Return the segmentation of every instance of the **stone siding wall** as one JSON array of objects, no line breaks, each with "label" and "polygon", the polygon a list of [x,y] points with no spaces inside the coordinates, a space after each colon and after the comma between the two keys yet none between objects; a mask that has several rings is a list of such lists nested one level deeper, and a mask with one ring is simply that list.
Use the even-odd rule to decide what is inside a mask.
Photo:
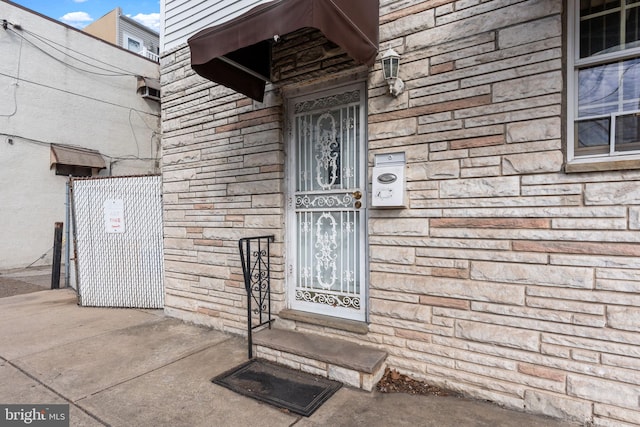
[{"label": "stone siding wall", "polygon": [[[371,336],[391,351],[390,363],[415,376],[512,407],[603,425],[639,424],[640,366],[636,359],[640,351],[640,298],[638,211],[638,171],[564,174],[563,93],[563,3],[555,0],[497,1],[381,1],[381,52],[391,46],[403,55],[402,75],[408,88],[397,100],[384,95],[375,86],[370,89],[370,154],[398,150],[407,151],[409,209],[402,211],[372,211],[370,223],[371,263]],[[373,83],[382,80],[374,74]]]},{"label": "stone siding wall", "polygon": [[[392,47],[402,54],[401,76],[407,88],[397,99],[388,95],[378,63],[369,72],[369,160],[377,153],[404,151],[407,155],[408,209],[370,209],[369,229],[370,279],[370,332],[365,336],[279,319],[281,325],[379,346],[389,352],[389,364],[406,374],[514,408],[605,426],[640,425],[640,272],[640,196],[638,171],[578,173],[564,173],[564,3],[556,0],[381,0],[380,52]],[[195,76],[188,65],[188,48],[179,49],[162,58],[167,312],[231,332],[244,333],[244,292],[237,252],[237,238],[275,232],[277,241],[276,294],[278,308],[284,307],[283,258],[285,189],[282,97],[278,88],[291,83],[317,80],[354,66],[337,50],[311,32],[303,33],[275,54],[276,70],[264,103],[258,104]]]},{"label": "stone siding wall", "polygon": [[162,57],[163,177],[165,237],[166,311],[172,315],[234,333],[246,334],[246,296],[238,251],[238,239],[273,234],[276,242],[272,249],[272,296],[276,313],[285,306],[283,254],[284,226],[284,174],[285,154],[283,134],[284,116],[280,86],[302,85],[311,80],[329,80],[342,71],[356,69],[356,64],[337,46],[326,39],[319,31],[306,29],[286,36],[274,47],[272,81],[267,87],[264,102],[256,102],[231,90],[204,80],[191,69],[189,49],[185,46]]},{"label": "stone siding wall", "polygon": [[[163,190],[164,194],[166,311],[171,315],[231,332],[244,333],[246,329],[246,299],[238,251],[238,239],[274,233],[282,243],[283,180],[282,110],[279,103],[274,103],[271,96],[267,96],[264,104],[258,104],[228,89],[204,80],[191,70],[189,48],[181,48],[163,57],[161,62],[163,90],[162,106],[163,122]],[[275,262],[274,277],[282,277],[282,262]],[[281,243],[274,248],[277,254],[282,250]],[[274,296],[282,301],[282,291]]]}]

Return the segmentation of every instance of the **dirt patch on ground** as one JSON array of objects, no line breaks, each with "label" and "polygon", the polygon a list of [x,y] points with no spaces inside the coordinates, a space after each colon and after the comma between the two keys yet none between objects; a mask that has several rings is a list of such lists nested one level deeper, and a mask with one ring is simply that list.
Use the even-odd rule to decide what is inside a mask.
[{"label": "dirt patch on ground", "polygon": [[26,282],[12,278],[4,277],[0,276],[0,298],[22,294],[46,290],[46,288],[42,286]]},{"label": "dirt patch on ground", "polygon": [[405,393],[419,395],[448,396],[460,397],[460,394],[449,390],[446,390],[436,386],[430,385],[422,381],[414,379],[402,374],[397,371],[386,368],[385,372],[383,376],[376,386],[378,391],[384,393]]}]

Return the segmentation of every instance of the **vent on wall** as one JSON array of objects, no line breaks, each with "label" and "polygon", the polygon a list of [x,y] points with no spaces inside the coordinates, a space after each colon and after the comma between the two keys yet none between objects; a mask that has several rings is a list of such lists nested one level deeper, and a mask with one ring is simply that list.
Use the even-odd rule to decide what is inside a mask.
[{"label": "vent on wall", "polygon": [[141,95],[144,99],[149,99],[160,102],[161,97],[160,82],[156,79],[139,76],[138,75],[137,93]]}]

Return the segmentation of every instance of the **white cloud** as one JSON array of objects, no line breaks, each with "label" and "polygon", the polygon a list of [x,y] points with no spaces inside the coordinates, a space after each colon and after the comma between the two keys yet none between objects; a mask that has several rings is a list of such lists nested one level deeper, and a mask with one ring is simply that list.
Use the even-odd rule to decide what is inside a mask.
[{"label": "white cloud", "polygon": [[73,0],[73,2],[78,3],[83,3],[89,0]]},{"label": "white cloud", "polygon": [[73,26],[77,28],[82,28],[89,23],[93,21],[89,14],[85,12],[70,12],[59,18],[59,20],[69,25]]},{"label": "white cloud", "polygon": [[126,15],[138,22],[152,29],[157,32],[160,32],[160,13],[154,13],[144,14],[140,13],[134,16]]}]

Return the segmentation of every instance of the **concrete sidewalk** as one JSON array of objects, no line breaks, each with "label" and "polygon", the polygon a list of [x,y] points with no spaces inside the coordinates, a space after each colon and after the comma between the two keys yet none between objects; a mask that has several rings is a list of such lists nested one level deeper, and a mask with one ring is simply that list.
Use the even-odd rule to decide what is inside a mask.
[{"label": "concrete sidewalk", "polygon": [[71,426],[299,426],[453,426],[457,427],[474,426],[560,427],[574,425],[518,412],[505,410],[489,403],[452,397],[418,396],[395,394],[368,393],[344,387],[308,418],[298,416],[237,394],[210,382],[210,378],[246,361],[246,340],[164,317],[163,311],[78,307],[73,289],[34,292],[0,299],[0,403],[45,404],[69,403]]}]

